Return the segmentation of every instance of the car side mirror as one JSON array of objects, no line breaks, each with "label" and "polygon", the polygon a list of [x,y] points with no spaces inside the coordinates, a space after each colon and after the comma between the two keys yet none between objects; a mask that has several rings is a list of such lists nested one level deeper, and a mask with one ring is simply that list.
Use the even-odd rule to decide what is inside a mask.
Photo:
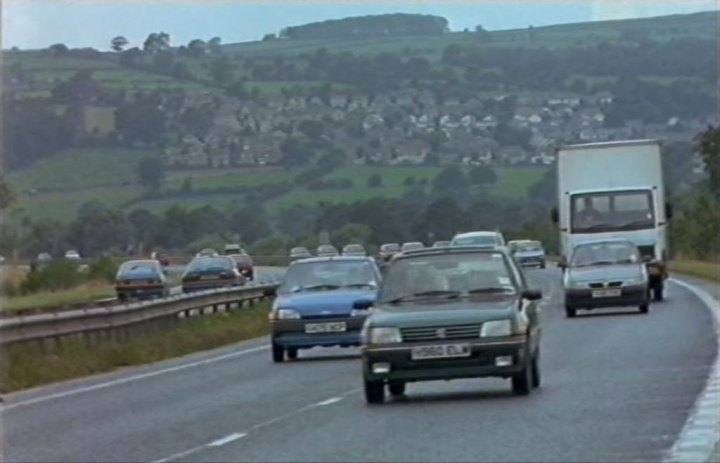
[{"label": "car side mirror", "polygon": [[374,301],[370,300],[358,300],[353,303],[353,309],[360,310],[367,310],[371,308],[373,304]]},{"label": "car side mirror", "polygon": [[558,208],[555,208],[555,207],[551,209],[551,218],[552,222],[556,224],[559,223],[559,212]]},{"label": "car side mirror", "polygon": [[263,290],[263,296],[266,297],[275,297],[277,294],[277,288],[273,287],[271,288],[267,288]]},{"label": "car side mirror", "polygon": [[533,301],[542,299],[542,291],[538,290],[524,290],[521,295],[525,299]]}]

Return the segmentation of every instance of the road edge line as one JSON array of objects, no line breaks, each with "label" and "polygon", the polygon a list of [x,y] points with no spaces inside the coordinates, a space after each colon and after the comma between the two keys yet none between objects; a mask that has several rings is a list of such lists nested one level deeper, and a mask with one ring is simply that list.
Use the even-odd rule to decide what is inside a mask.
[{"label": "road edge line", "polygon": [[669,452],[669,456],[662,460],[666,463],[682,463],[711,462],[716,446],[720,445],[720,302],[705,290],[694,285],[671,277],[670,281],[688,290],[700,299],[711,313],[717,344],[717,351],[703,390],[698,396],[686,421],[677,439]]}]

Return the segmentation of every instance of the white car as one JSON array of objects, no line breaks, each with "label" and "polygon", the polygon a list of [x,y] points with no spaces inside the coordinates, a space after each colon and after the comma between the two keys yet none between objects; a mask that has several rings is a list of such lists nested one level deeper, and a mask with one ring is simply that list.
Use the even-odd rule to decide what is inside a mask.
[{"label": "white car", "polygon": [[480,246],[505,247],[506,243],[502,233],[498,231],[475,231],[464,233],[456,234],[451,241],[451,246]]},{"label": "white car", "polygon": [[79,260],[82,258],[81,257],[78,251],[74,250],[68,250],[65,254],[65,259],[72,260]]}]

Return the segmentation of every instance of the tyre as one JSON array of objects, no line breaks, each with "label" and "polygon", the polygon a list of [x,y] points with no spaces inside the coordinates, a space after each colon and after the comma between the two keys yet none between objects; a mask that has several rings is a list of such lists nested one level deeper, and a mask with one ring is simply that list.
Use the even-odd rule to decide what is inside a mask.
[{"label": "tyre", "polygon": [[649,311],[649,304],[646,302],[639,306],[640,313],[647,314]]},{"label": "tyre", "polygon": [[287,357],[291,360],[296,360],[298,356],[298,349],[296,348],[288,348],[287,351]]},{"label": "tyre", "polygon": [[565,309],[566,314],[567,318],[574,318],[576,315],[576,310],[574,307],[566,306]]},{"label": "tyre", "polygon": [[272,354],[273,362],[278,363],[280,363],[284,361],[285,354],[285,350],[283,347],[273,343],[272,346]]},{"label": "tyre", "polygon": [[546,263],[544,262],[543,261],[540,265],[540,269],[545,269],[546,267]]},{"label": "tyre", "polygon": [[379,404],[383,402],[385,397],[385,390],[384,385],[382,381],[366,381],[364,382],[364,386],[366,401],[369,404]]},{"label": "tyre", "polygon": [[532,376],[532,385],[535,389],[541,385],[541,377],[540,364],[539,366],[540,360],[540,351],[538,350],[533,358],[531,366]]},{"label": "tyre", "polygon": [[402,382],[390,382],[389,385],[389,390],[391,395],[395,397],[404,395],[405,393],[406,387],[406,383]]},{"label": "tyre", "polygon": [[664,297],[663,293],[664,289],[662,284],[658,284],[660,285],[657,285],[652,288],[653,300],[656,301],[663,301]]},{"label": "tyre", "polygon": [[531,391],[533,379],[532,370],[532,362],[527,360],[526,361],[522,371],[516,375],[512,377],[512,388],[513,392],[517,395],[528,395]]}]

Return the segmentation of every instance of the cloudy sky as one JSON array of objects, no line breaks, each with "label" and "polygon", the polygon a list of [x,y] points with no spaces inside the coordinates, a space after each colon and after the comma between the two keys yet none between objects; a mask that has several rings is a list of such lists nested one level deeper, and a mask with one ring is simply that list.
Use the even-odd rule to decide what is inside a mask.
[{"label": "cloudy sky", "polygon": [[640,17],[718,9],[720,0],[602,0],[587,1],[567,0],[542,1],[532,0],[413,0],[390,0],[383,2],[359,0],[330,1],[310,0],[283,1],[279,0],[248,1],[232,0],[0,0],[2,5],[2,48],[43,48],[53,43],[63,42],[71,47],[91,46],[100,49],[108,49],[111,37],[123,34],[134,45],[140,45],[149,32],[162,31],[172,34],[172,44],[183,44],[192,39],[220,36],[225,43],[257,40],[267,33],[276,32],[285,26],[357,15],[401,12],[443,15],[450,20],[452,30],[460,30],[481,24],[491,30],[595,20]]}]

